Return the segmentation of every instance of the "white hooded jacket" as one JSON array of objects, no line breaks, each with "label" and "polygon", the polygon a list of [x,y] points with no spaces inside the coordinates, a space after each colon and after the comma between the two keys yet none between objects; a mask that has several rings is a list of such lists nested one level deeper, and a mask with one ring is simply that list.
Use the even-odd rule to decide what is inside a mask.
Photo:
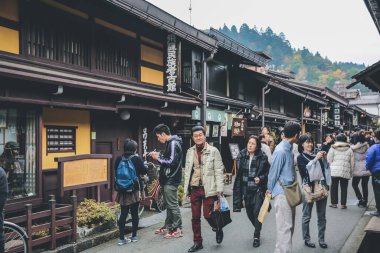
[{"label": "white hooded jacket", "polygon": [[327,158],[328,161],[330,165],[331,171],[331,176],[334,177],[341,177],[346,179],[350,179],[353,175],[354,168],[355,166],[354,155],[352,150],[350,146],[350,144],[343,142],[337,142],[333,145],[332,145],[328,153]]},{"label": "white hooded jacket", "polygon": [[370,176],[371,175],[369,171],[367,170],[366,169],[365,163],[367,151],[369,148],[369,144],[368,146],[367,142],[363,142],[365,143],[358,143],[354,145],[351,146],[352,151],[353,149],[354,155],[355,164],[354,173],[354,177]]}]

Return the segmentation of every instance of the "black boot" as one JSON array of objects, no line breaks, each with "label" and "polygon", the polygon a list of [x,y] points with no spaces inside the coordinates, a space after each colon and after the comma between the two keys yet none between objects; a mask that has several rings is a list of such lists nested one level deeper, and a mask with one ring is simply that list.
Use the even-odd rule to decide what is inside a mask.
[{"label": "black boot", "polygon": [[224,234],[222,229],[220,229],[216,231],[216,241],[219,245],[223,240]]},{"label": "black boot", "polygon": [[255,236],[253,243],[253,247],[257,248],[258,247],[260,246],[260,238],[256,238]]},{"label": "black boot", "polygon": [[194,245],[187,251],[190,252],[197,252],[199,250],[203,249],[203,247],[202,243],[194,243]]}]

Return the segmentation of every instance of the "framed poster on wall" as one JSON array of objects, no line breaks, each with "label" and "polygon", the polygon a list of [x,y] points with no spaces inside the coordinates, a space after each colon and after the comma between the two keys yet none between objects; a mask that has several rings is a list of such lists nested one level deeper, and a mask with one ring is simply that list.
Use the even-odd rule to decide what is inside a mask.
[{"label": "framed poster on wall", "polygon": [[0,128],[6,128],[7,124],[6,126],[7,114],[7,110],[5,109],[0,109]]}]

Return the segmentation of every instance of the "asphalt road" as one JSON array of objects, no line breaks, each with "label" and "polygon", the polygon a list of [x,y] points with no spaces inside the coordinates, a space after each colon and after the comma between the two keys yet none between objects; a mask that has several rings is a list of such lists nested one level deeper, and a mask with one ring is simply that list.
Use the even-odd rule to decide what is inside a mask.
[{"label": "asphalt road", "polygon": [[[266,253],[274,251],[276,236],[276,224],[274,210],[268,215],[263,225],[261,236],[261,246],[258,248],[252,248],[254,229],[247,217],[244,208],[241,213],[232,213],[232,218],[233,222],[224,228],[224,239],[221,245],[216,244],[215,239],[215,233],[213,233],[205,220],[202,220],[202,227],[203,243],[204,249],[198,252],[217,252],[221,253],[246,252],[261,252]],[[306,252],[310,253],[321,252],[325,253],[330,252],[339,252],[343,245],[365,211],[365,209],[356,206],[357,201],[351,186],[349,184],[348,199],[348,208],[344,210],[339,208],[334,209],[327,206],[327,218],[326,241],[328,245],[328,249],[323,249],[318,246],[314,249],[307,248],[302,240],[301,227],[302,205],[297,207],[296,216],[296,224],[293,239],[293,252]],[[191,214],[188,209],[183,212],[183,221],[184,237],[173,239],[164,239],[163,236],[154,234],[154,230],[162,226],[161,223],[139,230],[138,235],[140,238],[140,242],[119,246],[117,244],[117,239],[84,251],[85,253],[106,252],[129,252],[170,253],[187,252],[188,248],[192,245]],[[316,209],[314,205],[310,229],[311,237],[313,242],[318,242],[317,233]],[[372,185],[368,185],[370,194],[369,199],[373,199]],[[233,199],[229,196],[229,203]]]}]

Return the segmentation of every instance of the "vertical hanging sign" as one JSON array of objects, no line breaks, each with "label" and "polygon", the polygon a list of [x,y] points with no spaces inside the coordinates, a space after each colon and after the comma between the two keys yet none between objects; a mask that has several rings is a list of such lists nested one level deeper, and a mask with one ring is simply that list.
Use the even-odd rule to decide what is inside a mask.
[{"label": "vertical hanging sign", "polygon": [[143,128],[143,136],[142,134],[143,140],[143,157],[145,157],[146,156],[148,152],[146,151],[148,150],[147,143],[147,139],[148,135],[147,132],[147,128]]},{"label": "vertical hanging sign", "polygon": [[164,93],[176,93],[178,88],[177,85],[177,78],[178,74],[177,63],[177,49],[176,36],[170,33],[167,37],[167,51],[166,68],[166,72],[164,89]]},{"label": "vertical hanging sign", "polygon": [[335,103],[334,106],[334,125],[338,127],[341,125],[340,110],[340,105],[337,103]]},{"label": "vertical hanging sign", "polygon": [[358,115],[355,111],[353,115],[352,125],[357,126],[358,124]]}]

